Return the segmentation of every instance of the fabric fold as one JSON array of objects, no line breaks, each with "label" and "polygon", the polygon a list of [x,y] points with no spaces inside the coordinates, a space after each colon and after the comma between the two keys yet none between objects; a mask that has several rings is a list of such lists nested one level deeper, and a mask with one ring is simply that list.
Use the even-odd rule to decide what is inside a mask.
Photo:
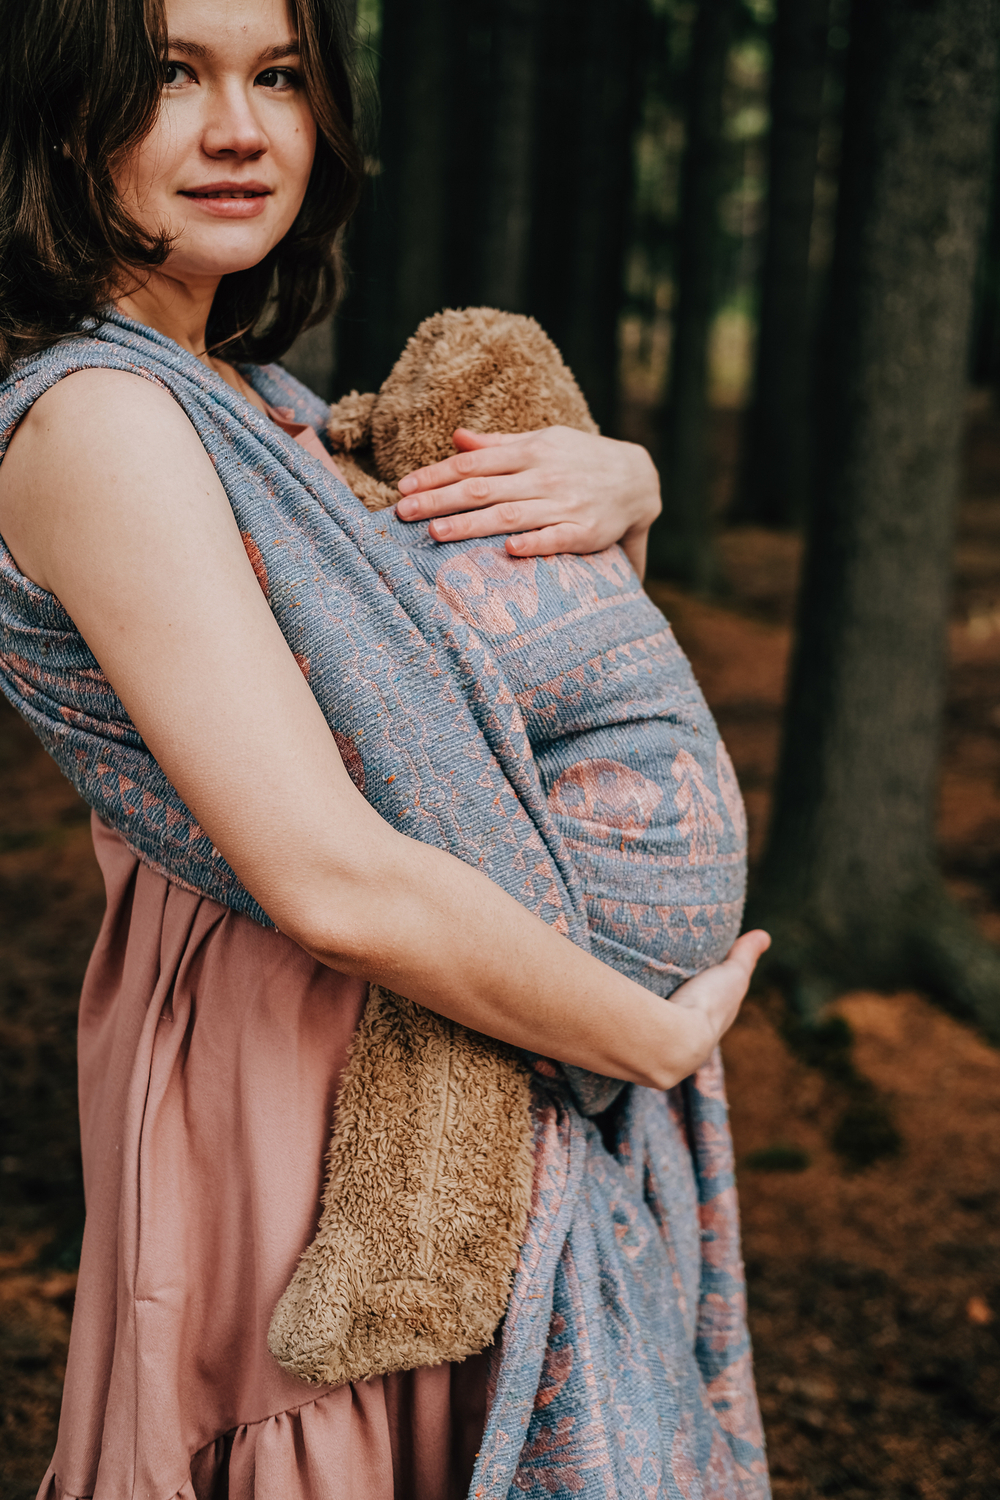
[{"label": "fabric fold", "polygon": [[[160,384],[181,405],[213,460],[272,611],[329,721],[348,770],[390,825],[463,858],[584,949],[591,929],[649,989],[666,996],[681,980],[722,956],[739,927],[745,872],[745,827],[727,756],[683,653],[616,548],[590,559],[510,560],[500,545],[460,544],[437,550],[423,526],[407,527],[388,515],[370,516],[318,460],[173,342],[117,315],[23,364],[0,389],[0,431],[9,434],[37,395],[78,368],[113,367]],[[732,1167],[720,1074],[713,1064],[683,1086],[680,1101],[629,1087],[613,1152],[588,1117],[609,1102],[608,1081],[539,1066],[535,1194],[502,1339],[499,1371],[474,1489],[480,1500],[567,1491],[586,1500],[693,1495],[714,1475],[718,1496],[761,1500],[768,1488],[749,1362],[734,1194],[717,1186]],[[266,927],[268,922],[161,772],[59,602],[26,581],[0,547],[0,675],[2,686],[85,797],[151,870]],[[142,1290],[133,1310],[136,1328],[161,1319],[166,1336],[178,1338],[177,1319],[191,1313],[168,1266],[150,1297]],[[248,373],[259,394],[313,426],[326,409],[280,370]],[[673,1273],[701,1215],[707,1263],[689,1287]],[[584,752],[561,727],[561,704],[598,736]],[[170,1185],[169,1165],[141,1179],[145,1191]],[[147,1034],[167,1035],[174,1018],[164,1013]],[[135,1148],[140,1164],[150,1116],[144,1114]],[[613,873],[628,858],[628,893]],[[655,777],[642,773],[651,753],[659,757]],[[685,1214],[672,1210],[678,1183]],[[154,1105],[171,1096],[150,1088]]]}]

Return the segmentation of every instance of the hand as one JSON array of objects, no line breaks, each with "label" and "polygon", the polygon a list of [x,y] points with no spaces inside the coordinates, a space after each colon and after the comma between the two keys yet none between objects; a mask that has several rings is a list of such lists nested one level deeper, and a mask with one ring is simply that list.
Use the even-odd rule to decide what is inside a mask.
[{"label": "hand", "polygon": [[669,996],[669,1002],[696,1014],[704,1029],[704,1040],[698,1050],[702,1053],[701,1062],[706,1061],[718,1043],[734,1022],[747,991],[757,962],[771,944],[770,934],[757,929],[740,936],[724,961],[703,971],[683,984]]},{"label": "hand", "polygon": [[640,446],[559,426],[523,434],[477,434],[459,427],[452,437],[459,454],[404,476],[397,484],[402,496],[395,513],[404,521],[431,519],[430,534],[439,542],[508,533],[505,549],[513,556],[546,556],[561,552],[593,553],[619,541],[640,578],[645,570],[646,533],[661,510],[658,475],[647,451]]}]

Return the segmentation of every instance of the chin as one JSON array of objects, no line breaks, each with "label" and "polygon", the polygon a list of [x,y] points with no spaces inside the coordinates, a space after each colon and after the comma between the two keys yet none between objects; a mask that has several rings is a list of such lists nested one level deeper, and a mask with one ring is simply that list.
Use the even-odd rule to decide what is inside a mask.
[{"label": "chin", "polygon": [[253,221],[245,223],[223,223],[193,226],[183,225],[174,231],[174,245],[167,263],[167,268],[179,275],[192,275],[197,277],[222,276],[249,269],[261,262],[287,233],[291,225]]},{"label": "chin", "polygon": [[192,244],[181,243],[175,246],[164,269],[179,276],[219,277],[249,269],[259,264],[270,252],[283,236],[234,240],[222,243],[214,242]]}]

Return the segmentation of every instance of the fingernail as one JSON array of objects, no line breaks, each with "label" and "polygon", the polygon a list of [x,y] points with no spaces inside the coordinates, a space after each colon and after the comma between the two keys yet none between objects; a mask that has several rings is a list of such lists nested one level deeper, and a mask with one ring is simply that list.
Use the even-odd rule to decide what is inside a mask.
[{"label": "fingernail", "polygon": [[404,499],[397,503],[396,508],[397,514],[404,518],[408,517],[414,514],[418,508],[418,503],[416,499]]},{"label": "fingernail", "polygon": [[452,525],[450,521],[444,518],[435,520],[433,524],[433,534],[437,540],[441,540],[450,535],[452,531]]},{"label": "fingernail", "polygon": [[407,494],[411,492],[416,488],[417,482],[416,478],[411,475],[407,475],[400,480],[397,487],[402,494]]}]

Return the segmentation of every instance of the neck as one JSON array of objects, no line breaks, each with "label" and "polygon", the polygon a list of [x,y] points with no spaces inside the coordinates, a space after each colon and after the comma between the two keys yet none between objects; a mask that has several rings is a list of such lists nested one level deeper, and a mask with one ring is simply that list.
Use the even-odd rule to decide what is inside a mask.
[{"label": "neck", "polygon": [[206,328],[213,301],[221,276],[186,281],[154,271],[142,285],[120,296],[116,302],[117,309],[126,316],[153,329],[171,339],[212,369],[217,368],[216,361],[207,354]]}]

